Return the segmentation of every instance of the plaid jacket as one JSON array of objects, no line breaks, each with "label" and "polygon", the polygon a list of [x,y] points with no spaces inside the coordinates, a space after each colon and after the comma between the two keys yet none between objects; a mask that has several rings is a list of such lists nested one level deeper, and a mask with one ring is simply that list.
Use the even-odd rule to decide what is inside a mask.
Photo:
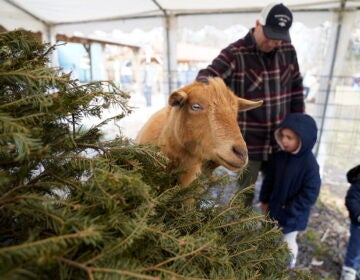
[{"label": "plaid jacket", "polygon": [[239,127],[247,144],[249,155],[249,159],[258,161],[267,160],[270,153],[274,150],[279,150],[274,137],[274,131],[281,121],[290,113],[296,112],[303,113],[305,108],[304,101],[302,79],[299,70],[295,48],[290,43],[284,43],[277,49],[269,53],[265,53],[258,50],[252,34],[253,29],[250,32],[243,38],[231,44],[221,51],[221,52],[206,69],[200,70],[196,79],[199,81],[205,81],[208,76],[216,76],[220,77],[224,80],[228,87],[232,89],[237,96],[250,100],[263,100],[264,102],[262,106],[246,112],[239,113],[238,118]]}]

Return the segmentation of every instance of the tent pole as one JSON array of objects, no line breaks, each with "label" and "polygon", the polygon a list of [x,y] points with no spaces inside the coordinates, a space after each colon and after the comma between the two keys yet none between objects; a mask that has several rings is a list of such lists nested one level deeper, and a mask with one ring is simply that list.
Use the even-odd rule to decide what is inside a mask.
[{"label": "tent pole", "polygon": [[335,44],[330,68],[329,77],[326,88],[326,92],[323,111],[322,112],[320,130],[319,128],[319,133],[318,144],[316,145],[315,156],[318,157],[320,145],[322,138],[324,129],[326,113],[327,113],[327,109],[329,101],[329,98],[332,86],[332,83],[334,75],[334,70],[339,43],[339,39],[341,32],[343,19],[343,15],[345,10],[346,0],[342,0],[341,2],[341,6],[338,12],[338,21],[336,33],[335,38]]},{"label": "tent pole", "polygon": [[[173,90],[173,80],[174,78],[172,73],[173,63],[173,55],[174,51],[173,44],[171,44],[171,40],[170,37],[174,37],[172,35],[174,26],[173,25],[173,17],[169,16],[166,10],[159,4],[157,0],[152,0],[155,5],[161,10],[164,16],[165,20],[165,41],[166,55],[167,67],[166,74],[168,86],[168,93],[170,94]],[[175,41],[175,47],[176,45],[176,39]]]},{"label": "tent pole", "polygon": [[172,82],[171,63],[171,53],[170,34],[170,21],[169,16],[168,16],[165,11],[165,24],[166,48],[166,52],[167,70],[167,74],[168,90],[169,95],[172,91]]}]

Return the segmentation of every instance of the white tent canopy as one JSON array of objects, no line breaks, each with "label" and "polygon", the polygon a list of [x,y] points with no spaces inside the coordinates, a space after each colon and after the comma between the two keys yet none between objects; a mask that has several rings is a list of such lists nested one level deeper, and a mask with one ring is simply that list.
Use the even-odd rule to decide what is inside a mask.
[{"label": "white tent canopy", "polygon": [[[23,27],[36,31],[40,31],[49,36],[56,31],[70,35],[75,30],[87,34],[97,29],[109,31],[115,28],[127,31],[137,28],[150,29],[159,26],[166,26],[169,18],[177,17],[177,27],[187,27],[198,28],[206,24],[222,27],[240,23],[248,27],[252,26],[261,8],[274,0],[225,0],[221,1],[215,0],[135,0],[131,2],[124,0],[89,0],[85,1],[75,0],[52,1],[46,0],[0,0],[0,21],[3,26],[8,29]],[[331,17],[331,13],[339,11],[351,11],[360,8],[360,0],[284,0],[283,2],[295,12],[297,20],[304,22],[309,25],[316,25],[324,21],[324,17]]]},{"label": "white tent canopy", "polygon": [[[89,0],[85,1],[75,0],[52,1],[46,0],[0,0],[0,25],[9,30],[17,28],[24,28],[42,32],[50,42],[54,42],[56,34],[62,33],[71,37],[76,32],[81,32],[85,37],[97,30],[108,32],[117,29],[128,32],[136,28],[147,30],[157,27],[163,27],[165,31],[165,72],[168,78],[169,91],[173,90],[174,78],[171,74],[176,71],[176,29],[185,28],[199,29],[205,25],[211,25],[220,28],[225,28],[235,24],[240,24],[247,27],[253,26],[260,10],[274,0],[225,0],[221,1],[215,0],[135,0],[131,2],[127,0]],[[317,26],[327,21],[334,22],[334,50],[338,39],[341,35],[336,27],[342,25],[342,21],[360,8],[360,0],[285,0],[282,2],[293,10],[295,21],[300,21],[309,26]]]},{"label": "white tent canopy", "polygon": [[[135,0],[132,2],[125,0],[103,0],[105,1],[91,0],[84,1],[76,0],[64,0],[60,1],[38,0],[1,0],[1,20],[12,27],[21,27],[24,20],[33,23],[27,27],[32,28],[39,28],[42,24],[46,29],[47,27],[76,25],[88,23],[120,22],[135,20],[134,26],[146,22],[145,19],[163,18],[167,16],[183,16],[194,15],[234,13],[257,13],[267,4],[273,2],[273,0],[245,0],[241,1],[237,0],[198,0],[194,1],[190,0]],[[360,6],[359,0],[284,0],[282,1],[294,11],[327,11],[338,10],[342,7],[347,10],[358,9]],[[140,27],[152,27],[147,24]],[[153,24],[160,23],[160,21],[153,21]],[[143,18],[142,22],[138,21]]]},{"label": "white tent canopy", "polygon": [[[79,0],[64,0],[60,1],[40,0],[0,0],[0,25],[9,30],[17,28],[24,28],[44,34],[48,41],[54,42],[56,34],[63,34],[71,36],[78,32],[87,36],[98,30],[109,32],[116,29],[129,32],[136,28],[147,30],[157,27],[163,27],[165,31],[165,70],[170,92],[175,83],[171,73],[176,73],[176,31],[180,28],[200,29],[205,25],[210,25],[219,28],[225,28],[235,24],[240,24],[246,27],[253,27],[261,8],[274,0],[195,0],[135,0],[131,2],[127,0],[89,0],[85,1]],[[341,44],[348,34],[349,19],[353,18],[355,12],[360,10],[360,0],[285,0],[281,1],[293,10],[295,21],[299,21],[308,26],[318,26],[327,21],[333,24],[333,45],[331,52],[331,58],[339,57],[338,61],[333,61],[329,66],[327,71],[330,75],[335,64],[340,64],[346,47]]]}]

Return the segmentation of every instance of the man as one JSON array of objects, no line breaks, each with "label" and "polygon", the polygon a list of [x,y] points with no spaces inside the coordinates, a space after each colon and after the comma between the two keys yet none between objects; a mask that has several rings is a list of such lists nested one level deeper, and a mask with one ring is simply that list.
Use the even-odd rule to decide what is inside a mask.
[{"label": "man", "polygon": [[291,42],[289,31],[293,18],[291,11],[281,3],[273,3],[264,8],[260,15],[260,19],[256,21],[255,27],[251,29],[245,37],[231,44],[223,50],[206,69],[200,70],[196,79],[205,82],[208,76],[218,76],[224,79],[225,83],[240,97],[251,100],[263,100],[264,104],[260,107],[246,112],[239,113],[238,122],[248,148],[249,156],[249,163],[246,170],[239,180],[240,189],[255,183],[260,170],[264,170],[267,162],[273,151],[278,149],[274,136],[274,130],[289,113],[304,113],[304,104],[303,87],[296,52]]}]

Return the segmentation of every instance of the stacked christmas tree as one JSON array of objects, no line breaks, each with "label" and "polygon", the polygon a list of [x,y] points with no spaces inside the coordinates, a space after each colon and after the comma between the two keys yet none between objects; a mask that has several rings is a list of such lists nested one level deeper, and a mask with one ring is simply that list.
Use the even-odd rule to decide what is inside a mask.
[{"label": "stacked christmas tree", "polygon": [[[155,147],[134,145],[130,140],[119,137],[112,140],[103,140],[101,129],[111,118],[87,129],[81,125],[83,118],[96,116],[100,118],[103,110],[111,106],[118,107],[120,114],[113,118],[122,118],[131,112],[126,103],[128,96],[110,82],[99,82],[81,85],[59,69],[48,67],[48,56],[54,48],[40,42],[27,31],[14,31],[0,34],[0,279],[233,279],[288,279],[290,273],[286,268],[289,256],[287,247],[282,243],[280,233],[273,223],[244,205],[248,190],[237,193],[227,204],[220,206],[205,196],[197,198],[198,204],[184,207],[182,202],[190,197],[198,196],[198,189],[210,188],[213,183],[201,178],[185,189],[179,188],[174,182],[176,170],[169,170],[168,162]],[[295,271],[292,279],[306,279]]]}]

